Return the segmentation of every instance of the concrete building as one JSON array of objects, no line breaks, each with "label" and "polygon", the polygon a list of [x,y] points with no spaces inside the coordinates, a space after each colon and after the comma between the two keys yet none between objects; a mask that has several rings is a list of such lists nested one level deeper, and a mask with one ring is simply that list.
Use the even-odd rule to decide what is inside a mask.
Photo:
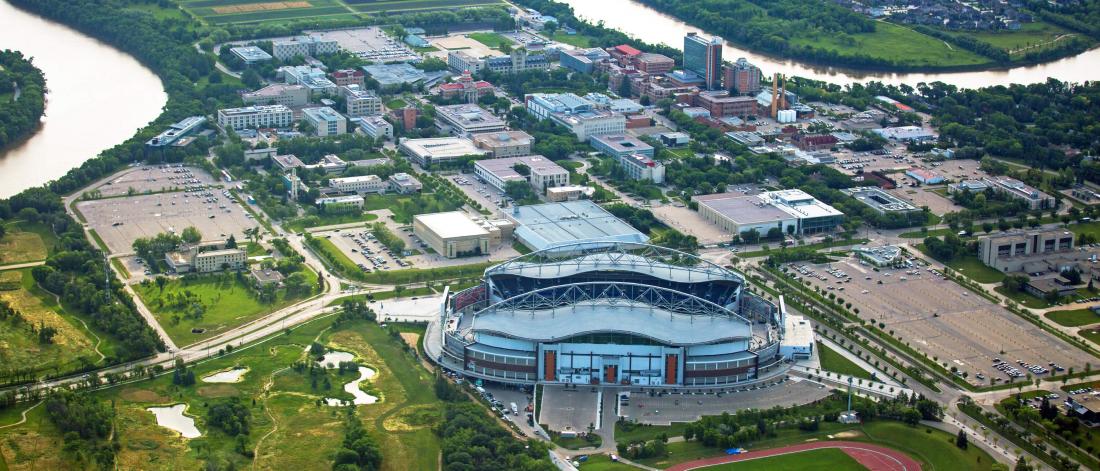
[{"label": "concrete building", "polygon": [[312,125],[315,129],[315,134],[320,137],[344,134],[347,132],[347,118],[337,112],[329,107],[317,107],[315,108],[306,108],[302,109],[302,119]]},{"label": "concrete building", "polygon": [[629,155],[621,156],[616,159],[619,164],[626,172],[629,177],[635,180],[646,180],[651,181],[656,184],[663,184],[665,176],[665,168],[663,164],[654,160],[650,157],[639,154],[631,154]]},{"label": "concrete building", "polygon": [[597,151],[614,158],[618,159],[625,156],[636,154],[652,158],[655,156],[655,149],[651,146],[643,141],[631,135],[619,134],[610,135],[594,136],[589,139],[590,145]]},{"label": "concrete building", "polygon": [[465,156],[483,156],[489,153],[476,147],[470,139],[450,137],[438,138],[406,139],[399,145],[399,150],[416,163],[423,166],[430,166],[435,163],[448,162]]},{"label": "concrete building", "polygon": [[883,215],[892,214],[902,214],[902,215],[922,212],[919,208],[877,187],[858,187],[854,188],[842,189],[841,191],[873,209],[878,213]]},{"label": "concrete building", "polygon": [[896,246],[878,246],[874,247],[858,247],[853,251],[861,261],[864,261],[876,267],[888,267],[893,265],[902,261],[902,251],[900,247]]},{"label": "concrete building", "polygon": [[267,105],[263,106],[251,106],[239,108],[218,109],[218,124],[224,128],[237,130],[261,128],[286,128],[291,126],[294,121],[293,111],[285,105]]},{"label": "concrete building", "polygon": [[755,98],[747,96],[731,96],[725,91],[718,92],[700,93],[694,101],[697,106],[706,109],[712,117],[718,118],[730,116],[745,117],[758,115],[758,104]]},{"label": "concrete building", "polygon": [[751,196],[729,193],[694,196],[693,200],[699,202],[699,212],[704,218],[730,233],[738,235],[755,229],[764,237],[773,228],[777,228],[784,234],[807,235],[831,231],[840,224],[843,218],[843,213],[819,201],[800,189],[790,189],[763,193]]},{"label": "concrete building", "polygon": [[1071,231],[1049,230],[1047,231],[1014,231],[980,237],[978,242],[979,250],[979,257],[986,265],[1006,273],[1022,271],[1026,263],[1048,258],[1053,258],[1061,254],[1074,253],[1075,236]]},{"label": "concrete building", "polygon": [[230,48],[230,52],[235,56],[241,60],[247,65],[251,65],[272,60],[272,56],[262,49],[256,46],[240,46],[236,47]]},{"label": "concrete building", "polygon": [[365,175],[360,176],[337,178],[333,178],[329,180],[329,187],[343,192],[363,194],[364,193],[385,193],[389,186],[388,182],[375,175]]},{"label": "concrete building", "polygon": [[464,50],[456,50],[448,52],[448,67],[453,71],[460,74],[465,73],[478,73],[483,69],[484,63],[481,59]]},{"label": "concrete building", "polygon": [[690,143],[691,139],[689,134],[682,132],[668,132],[657,135],[662,144],[668,147],[680,147],[688,145]]},{"label": "concrete building", "polygon": [[611,55],[604,50],[599,48],[590,48],[586,49],[576,49],[563,51],[559,57],[559,62],[561,66],[582,73],[593,73],[596,69],[596,64],[610,60]]},{"label": "concrete building", "polygon": [[440,84],[439,89],[440,97],[446,100],[457,98],[461,98],[467,103],[473,104],[477,103],[479,98],[494,93],[494,88],[492,84],[484,80],[474,81],[469,71],[465,71],[456,82]]},{"label": "concrete building", "polygon": [[243,102],[247,105],[284,105],[290,107],[299,107],[308,104],[310,99],[310,90],[303,85],[271,84],[252,92],[247,92],[241,95]]},{"label": "concrete building", "polygon": [[361,132],[375,139],[382,138],[389,140],[394,139],[394,130],[392,125],[383,116],[365,116],[350,119],[351,123]]},{"label": "concrete building", "polygon": [[951,193],[965,191],[974,192],[972,193],[982,192],[991,187],[990,184],[982,180],[963,180],[956,183],[952,183],[948,185],[948,192]]},{"label": "concrete building", "polygon": [[675,66],[675,62],[672,58],[656,53],[642,53],[633,57],[633,63],[636,69],[642,72],[654,75],[666,74],[672,71]]},{"label": "concrete building", "polygon": [[715,37],[707,39],[693,32],[684,37],[684,69],[694,73],[703,78],[705,88],[709,90],[719,89],[721,85],[722,50],[723,42],[721,37]]},{"label": "concrete building", "polygon": [[491,157],[496,158],[522,156],[530,154],[534,138],[526,132],[519,130],[513,131],[505,131],[489,133],[485,133],[474,135],[472,139],[476,147],[488,151]]},{"label": "concrete building", "polygon": [[535,93],[526,96],[527,111],[539,119],[549,119],[570,129],[579,140],[586,141],[592,136],[612,134],[624,134],[626,127],[626,121],[624,116],[620,114],[597,109],[596,103],[571,93],[553,94]]},{"label": "concrete building", "polygon": [[286,84],[295,85],[302,85],[308,89],[311,98],[315,98],[323,96],[331,96],[337,94],[337,85],[329,79],[323,70],[315,67],[303,65],[304,66],[286,66],[282,67],[277,70],[277,77],[281,76]]},{"label": "concrete building", "polygon": [[725,89],[734,95],[750,96],[755,95],[762,90],[761,81],[762,74],[760,69],[756,66],[750,63],[744,58],[739,58],[734,64],[723,68],[724,76],[723,84]]},{"label": "concrete building", "polygon": [[590,200],[581,200],[568,202],[520,206],[515,207],[508,217],[516,223],[515,236],[517,240],[532,250],[537,251],[563,245],[582,243],[600,246],[615,242],[632,243],[645,243],[649,241],[648,237]]},{"label": "concrete building", "polygon": [[278,271],[271,269],[253,269],[249,271],[254,283],[258,286],[277,285],[283,281],[284,279],[283,275]]},{"label": "concrete building", "polygon": [[170,126],[164,131],[157,136],[146,142],[147,146],[154,147],[161,147],[175,145],[183,138],[193,134],[204,127],[207,121],[206,117],[202,116],[191,116],[180,121]]},{"label": "concrete building", "polygon": [[838,145],[839,140],[835,137],[829,134],[803,134],[799,133],[794,135],[791,140],[798,149],[808,152],[825,151],[829,150]]},{"label": "concrete building", "polygon": [[944,177],[941,175],[931,170],[918,168],[913,167],[906,171],[905,174],[916,181],[922,184],[939,184],[944,182]]},{"label": "concrete building", "polygon": [[554,202],[575,201],[584,198],[589,198],[594,195],[594,188],[588,186],[574,185],[568,185],[564,186],[548,188],[546,192],[547,201]]},{"label": "concrete building", "polygon": [[589,100],[572,93],[534,93],[526,96],[525,100],[528,112],[541,120],[550,118],[551,115],[556,113],[567,114],[573,114],[597,110],[596,104]]},{"label": "concrete building", "polygon": [[243,250],[234,248],[230,249],[225,248],[225,241],[210,242],[184,247],[178,251],[166,253],[165,260],[170,270],[176,273],[188,273],[193,272],[206,273],[228,269],[239,269],[247,265],[247,253]]},{"label": "concrete building", "polygon": [[539,54],[529,55],[527,50],[521,47],[515,50],[509,55],[488,58],[483,60],[484,64],[483,68],[497,73],[510,74],[532,70],[548,70],[550,66],[549,58],[544,54]]},{"label": "concrete building", "polygon": [[[526,181],[534,188],[537,194],[544,194],[548,188],[569,185],[569,173],[563,168],[547,158],[537,155],[510,157],[475,161],[474,174],[499,191],[504,191],[508,182],[513,181]],[[527,167],[526,175],[515,168],[521,165]]]},{"label": "concrete building", "polygon": [[342,86],[339,91],[346,101],[346,110],[348,117],[352,118],[366,116],[381,115],[383,111],[383,106],[381,98],[374,91],[354,86]]},{"label": "concrete building", "polygon": [[337,87],[356,86],[362,89],[366,89],[366,84],[365,80],[366,76],[365,72],[359,69],[342,69],[331,73],[330,76],[331,80]]},{"label": "concrete building", "polygon": [[462,137],[467,137],[474,134],[498,132],[506,130],[506,123],[495,115],[475,104],[461,104],[457,105],[436,106],[437,113],[435,122],[440,131]]},{"label": "concrete building", "polygon": [[900,127],[893,127],[874,129],[872,131],[885,139],[893,141],[922,143],[925,142],[935,140],[936,136],[931,131],[918,126],[904,126]]},{"label": "concrete building", "polygon": [[449,212],[415,215],[413,219],[413,233],[422,241],[439,254],[448,258],[455,258],[467,256],[487,255],[490,251],[490,232],[475,222],[465,212],[455,211]]},{"label": "concrete building", "polygon": [[281,61],[286,61],[297,56],[306,57],[315,57],[319,55],[332,54],[339,51],[339,46],[337,41],[333,40],[326,40],[315,37],[307,36],[299,36],[289,39],[273,41],[272,46],[273,56]]},{"label": "concrete building", "polygon": [[1056,204],[1056,200],[1051,196],[1020,181],[1006,176],[995,176],[995,177],[983,179],[983,181],[992,187],[995,191],[1026,202],[1029,210],[1037,210],[1053,208]]},{"label": "concrete building", "polygon": [[419,192],[422,190],[422,183],[417,179],[407,173],[400,172],[392,175],[388,178],[388,182],[392,191],[401,194],[411,194]]},{"label": "concrete building", "polygon": [[357,195],[340,195],[342,196],[325,197],[317,198],[314,203],[319,207],[327,207],[331,208],[342,207],[351,207],[362,208],[364,204],[364,197]]},{"label": "concrete building", "polygon": [[383,90],[391,90],[399,88],[403,85],[415,87],[422,85],[428,87],[436,83],[447,75],[447,71],[427,72],[423,71],[407,63],[400,63],[396,64],[374,64],[361,67],[373,79],[378,82]]}]

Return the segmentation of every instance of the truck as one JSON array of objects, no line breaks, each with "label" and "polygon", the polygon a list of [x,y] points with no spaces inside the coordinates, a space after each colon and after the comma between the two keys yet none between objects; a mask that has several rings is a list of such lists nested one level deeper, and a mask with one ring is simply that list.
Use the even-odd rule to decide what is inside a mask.
[{"label": "truck", "polygon": [[519,410],[517,405],[515,402],[511,402],[510,405],[511,410],[513,415],[518,417],[518,410]]}]

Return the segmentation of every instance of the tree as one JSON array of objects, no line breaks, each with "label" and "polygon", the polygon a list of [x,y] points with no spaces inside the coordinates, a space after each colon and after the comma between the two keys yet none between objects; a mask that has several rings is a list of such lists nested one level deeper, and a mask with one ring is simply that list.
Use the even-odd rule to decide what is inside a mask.
[{"label": "tree", "polygon": [[189,226],[183,230],[180,236],[183,242],[190,244],[195,244],[201,241],[202,237],[201,233],[193,226]]},{"label": "tree", "polygon": [[231,234],[226,241],[226,248],[232,249],[233,248],[237,248],[237,242],[235,238],[235,235]]},{"label": "tree", "polygon": [[1009,292],[1022,292],[1024,288],[1030,280],[1029,276],[1020,274],[1020,275],[1007,275],[1002,282],[1002,285],[1005,290]]},{"label": "tree", "polygon": [[959,430],[955,443],[958,448],[963,449],[968,449],[968,440],[967,435],[964,430]]},{"label": "tree", "polygon": [[548,21],[544,23],[543,30],[548,34],[553,35],[560,27],[558,23],[554,21]]},{"label": "tree", "polygon": [[241,81],[248,87],[254,89],[260,88],[262,84],[262,79],[258,73],[254,70],[250,68],[244,71],[241,76]]},{"label": "tree", "polygon": [[155,279],[155,283],[159,290],[159,292],[163,293],[165,287],[168,281],[167,277],[161,276],[157,276]]},{"label": "tree", "polygon": [[1032,471],[1033,469],[1028,463],[1024,456],[1021,454],[1018,459],[1014,467],[1014,471]]}]

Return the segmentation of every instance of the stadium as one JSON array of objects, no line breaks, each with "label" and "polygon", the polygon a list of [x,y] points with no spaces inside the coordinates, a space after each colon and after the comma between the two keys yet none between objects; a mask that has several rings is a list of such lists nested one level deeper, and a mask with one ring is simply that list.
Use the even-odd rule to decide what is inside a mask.
[{"label": "stadium", "polygon": [[781,368],[786,362],[780,347],[784,332],[784,314],[781,308],[747,291],[743,276],[684,252],[646,244],[610,241],[597,244],[590,242],[562,245],[526,254],[487,269],[480,285],[445,296],[440,322],[430,325],[425,349],[441,365],[471,377],[511,384],[574,384],[682,387],[727,385],[753,381],[766,372]]}]

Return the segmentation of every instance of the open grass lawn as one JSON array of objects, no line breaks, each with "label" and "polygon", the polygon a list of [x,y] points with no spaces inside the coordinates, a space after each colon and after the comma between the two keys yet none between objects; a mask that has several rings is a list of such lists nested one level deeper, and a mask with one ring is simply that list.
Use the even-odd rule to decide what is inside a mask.
[{"label": "open grass lawn", "polygon": [[0,265],[6,265],[44,260],[57,241],[56,237],[48,227],[42,224],[21,222],[5,224],[6,233],[0,240]]},{"label": "open grass lawn", "polygon": [[982,471],[989,470],[994,461],[989,455],[976,446],[971,446],[964,450],[957,448],[954,443],[956,436],[942,431],[921,426],[913,427],[895,421],[871,421],[860,427],[864,435],[852,439],[883,445],[904,452],[922,463],[922,469],[935,470],[966,469],[974,471]]},{"label": "open grass lawn", "polygon": [[[952,33],[972,37],[1008,51],[1014,55],[1026,53],[1021,48],[1049,43],[1062,35],[1071,34],[1078,38],[1087,39],[1084,35],[1075,34],[1056,25],[1040,21],[1022,24],[1021,29],[1016,31],[978,32]],[[1040,50],[1047,45],[1035,49]]]},{"label": "open grass lawn", "polygon": [[1069,327],[1074,327],[1098,323],[1100,323],[1100,315],[1098,315],[1090,309],[1078,309],[1076,310],[1050,311],[1046,315],[1049,319],[1061,325]]},{"label": "open grass lawn", "polygon": [[[824,242],[802,245],[791,246],[790,248],[817,250],[825,249],[835,247],[840,247],[865,244],[870,241],[867,239],[854,239],[848,240],[841,239],[828,242]],[[741,258],[749,258],[766,256],[771,253],[783,250],[776,241],[769,244],[765,241],[765,245],[769,245],[768,250],[761,250],[746,252],[740,252],[735,255]]]},{"label": "open grass lawn", "polygon": [[1080,238],[1083,234],[1088,234],[1100,241],[1100,221],[1091,221],[1093,222],[1071,224],[1066,226],[1070,231],[1074,233],[1076,238]]},{"label": "open grass lawn", "polygon": [[[795,429],[783,429],[778,431],[776,437],[769,438],[745,445],[744,447],[750,450],[757,450],[773,448],[814,440],[827,440],[829,435],[856,429],[857,425],[848,425],[831,422],[825,422],[820,425],[819,431],[810,433]],[[667,445],[668,456],[636,460],[645,465],[660,468],[666,468],[672,465],[688,461],[718,456],[725,456],[724,449],[703,446],[699,441],[674,442]]]},{"label": "open grass lawn", "polygon": [[300,232],[307,228],[361,222],[365,223],[377,220],[378,216],[372,213],[361,213],[357,214],[323,214],[307,216],[289,221],[283,226],[288,230],[296,232]]},{"label": "open grass lawn", "polygon": [[899,234],[900,238],[923,239],[929,237],[941,237],[954,232],[947,228],[942,229],[936,229],[925,232],[918,230],[906,232]]},{"label": "open grass lawn", "polygon": [[438,10],[450,10],[469,7],[495,5],[502,5],[501,0],[384,0],[380,1],[364,0],[345,0],[355,11],[366,13],[377,13],[394,14],[406,12],[412,13],[427,12]]},{"label": "open grass lawn", "polygon": [[275,2],[267,0],[178,0],[182,7],[210,24],[253,23],[284,22],[297,19],[320,17],[356,17],[338,0],[319,0]]},{"label": "open grass lawn", "polygon": [[[287,297],[285,289],[279,289],[275,303],[265,304],[259,301],[253,288],[245,281],[238,280],[233,273],[203,275],[192,280],[178,279],[169,280],[162,291],[152,282],[135,285],[135,290],[153,313],[171,338],[179,345],[188,345],[213,336],[289,305],[303,297]],[[197,296],[205,309],[201,318],[189,318],[186,314],[186,308],[175,307],[173,299],[188,291]],[[315,287],[317,282],[315,273],[306,270],[307,278]],[[193,329],[202,330],[197,333]]]},{"label": "open grass lawn", "polygon": [[618,421],[615,425],[615,438],[617,443],[626,443],[641,442],[656,439],[659,435],[664,434],[668,437],[683,436],[687,423],[675,422],[668,426],[636,424],[624,424]]},{"label": "open grass lawn", "polygon": [[838,449],[818,449],[792,454],[757,459],[702,468],[709,471],[758,471],[826,469],[832,471],[858,471],[867,469],[844,452]]},{"label": "open grass lawn", "polygon": [[514,43],[509,39],[499,34],[491,32],[477,32],[468,34],[468,37],[477,41],[493,49],[499,49],[501,45],[506,44],[510,45]]},{"label": "open grass lawn", "polygon": [[405,107],[409,104],[405,100],[398,98],[396,98],[389,101],[385,104],[387,108],[392,109],[400,109]]},{"label": "open grass lawn", "polygon": [[[312,387],[307,368],[301,373],[289,368],[294,362],[308,360],[304,349],[313,342],[353,353],[360,364],[376,370],[378,374],[361,387],[366,391],[381,398],[376,404],[355,406],[361,422],[382,447],[384,471],[435,469],[439,458],[439,438],[430,430],[439,422],[442,409],[430,386],[432,376],[405,351],[402,340],[391,336],[374,323],[350,322],[334,327],[329,318],[318,319],[295,328],[287,335],[279,334],[264,343],[192,366],[198,383],[187,387],[173,385],[168,375],[95,393],[98,397],[114,402],[118,417],[114,426],[119,439],[118,469],[176,470],[204,468],[207,455],[240,469],[285,469],[300,470],[329,469],[343,439],[343,408],[317,405],[324,397],[351,398],[343,389],[343,384],[358,377],[350,372],[341,376],[334,370],[325,371],[331,388]],[[14,469],[82,469],[62,450],[62,437],[46,418],[41,405],[28,415],[28,424],[0,430],[0,452]],[[255,461],[234,451],[236,441],[206,424],[207,407],[228,396],[239,396],[251,413],[251,431],[248,437],[248,449],[255,452]],[[147,407],[183,403],[203,437],[185,440],[169,429],[157,426]],[[202,377],[237,365],[250,369],[238,384],[214,384],[202,382]],[[0,423],[7,424],[19,420],[16,407],[0,415]]]},{"label": "open grass lawn", "polygon": [[1026,307],[1031,308],[1040,309],[1050,307],[1050,304],[1045,300],[1024,292],[1011,292],[1003,288],[1003,286],[999,286],[993,289],[998,293]]},{"label": "open grass lawn", "polygon": [[1100,331],[1095,328],[1083,328],[1078,330],[1078,334],[1082,337],[1095,343],[1100,344]]},{"label": "open grass lawn", "polygon": [[871,373],[865,370],[838,352],[817,341],[816,345],[822,369],[833,372],[865,379],[871,379]]},{"label": "open grass lawn", "polygon": [[[965,255],[944,264],[971,279],[980,283],[998,283],[1002,281],[1005,275],[999,271],[988,266],[983,263],[974,255]],[[917,248],[927,255],[928,254],[923,244],[918,244]]]},{"label": "open grass lawn", "polygon": [[581,464],[580,468],[584,471],[636,471],[638,468],[612,461],[609,456],[600,454],[602,455],[589,455],[588,460]]},{"label": "open grass lawn", "polygon": [[464,205],[464,201],[457,198],[451,199],[436,193],[421,193],[413,195],[401,195],[395,194],[379,195],[375,194],[364,196],[364,211],[383,209],[388,209],[393,212],[394,221],[404,224],[411,224],[413,216],[417,214],[451,211],[459,209]]},{"label": "open grass lawn", "polygon": [[949,47],[941,40],[921,34],[902,26],[880,21],[876,23],[876,32],[856,34],[842,37],[830,34],[801,34],[791,38],[791,42],[795,44],[831,50],[844,54],[859,54],[894,61],[900,64],[916,67],[927,66],[968,66],[988,63],[990,59],[954,46]]},{"label": "open grass lawn", "polygon": [[585,48],[591,47],[591,43],[592,39],[590,37],[580,34],[569,35],[558,29],[551,37],[552,40],[562,43],[571,45],[576,47]]},{"label": "open grass lawn", "polygon": [[[78,369],[85,365],[102,363],[107,356],[113,356],[114,348],[110,338],[103,332],[92,330],[76,316],[71,314],[58,304],[52,295],[37,287],[28,269],[1,272],[5,287],[16,289],[0,290],[0,299],[10,304],[12,308],[20,312],[25,322],[18,324],[8,321],[0,321],[0,378],[5,377],[10,369],[31,369],[38,375],[64,373]],[[48,326],[57,330],[50,343],[41,343],[36,333],[30,331],[30,326]]]}]

